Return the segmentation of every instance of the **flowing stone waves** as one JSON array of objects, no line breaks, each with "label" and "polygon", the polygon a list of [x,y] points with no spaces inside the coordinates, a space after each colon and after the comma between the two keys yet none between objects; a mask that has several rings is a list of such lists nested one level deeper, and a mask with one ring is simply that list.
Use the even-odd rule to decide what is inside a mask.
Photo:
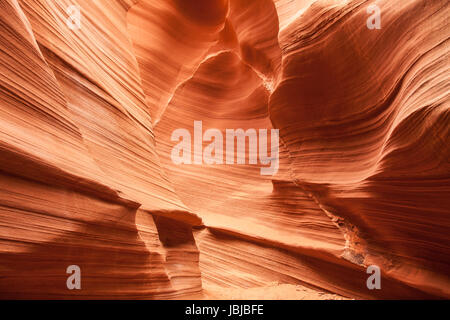
[{"label": "flowing stone waves", "polygon": [[[111,299],[344,299],[450,298],[450,148],[449,73],[450,4],[445,0],[351,0],[166,0],[0,0],[0,298]],[[183,127],[193,134],[195,121],[202,121],[203,130],[252,129],[279,129],[279,168],[273,176],[259,174],[264,164],[249,164],[249,153],[244,164],[175,164],[171,159],[173,131]],[[381,270],[381,290],[369,290],[366,285],[368,265],[378,265]],[[77,264],[81,270],[81,290],[68,290],[66,267]],[[381,10],[381,29],[367,28],[368,7],[375,3]],[[80,28],[68,28],[69,6],[80,9]]]}]

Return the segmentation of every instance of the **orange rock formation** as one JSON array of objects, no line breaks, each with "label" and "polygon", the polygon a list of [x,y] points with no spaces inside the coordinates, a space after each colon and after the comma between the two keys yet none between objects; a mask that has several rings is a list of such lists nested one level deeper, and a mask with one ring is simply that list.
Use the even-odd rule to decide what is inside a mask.
[{"label": "orange rock formation", "polygon": [[[447,0],[316,0],[107,0],[0,0],[0,298],[112,299],[257,298],[295,299],[302,298],[450,298],[450,269],[449,24],[450,6]],[[275,176],[260,175],[261,164],[173,164],[171,132],[182,127],[193,133],[193,124],[200,119],[204,129],[278,129],[280,137],[279,169]],[[81,268],[82,290],[66,289],[66,267],[75,264]],[[368,290],[366,267],[374,264],[382,268],[381,290]],[[381,29],[367,29],[368,7],[374,3],[381,9]],[[73,4],[81,10],[80,29],[68,28],[68,9]]]}]

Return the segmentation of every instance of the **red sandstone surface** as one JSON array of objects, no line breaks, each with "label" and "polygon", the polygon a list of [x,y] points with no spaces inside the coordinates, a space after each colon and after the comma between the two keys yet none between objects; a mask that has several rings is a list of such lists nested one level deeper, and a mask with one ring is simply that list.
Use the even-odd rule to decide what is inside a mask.
[{"label": "red sandstone surface", "polygon": [[[450,223],[449,68],[450,6],[447,0],[195,0],[0,0],[0,298],[107,299],[411,299],[450,298]],[[173,164],[171,133],[181,127],[193,132],[194,121],[200,121],[206,129],[280,129],[279,171],[273,176],[260,175],[260,164]],[[82,290],[68,290],[66,267],[75,264],[81,268]],[[377,264],[381,270],[381,290],[368,290],[366,267]],[[381,29],[367,29],[367,7],[374,3],[381,9]],[[80,7],[81,28],[73,30],[67,26],[69,5]]]}]

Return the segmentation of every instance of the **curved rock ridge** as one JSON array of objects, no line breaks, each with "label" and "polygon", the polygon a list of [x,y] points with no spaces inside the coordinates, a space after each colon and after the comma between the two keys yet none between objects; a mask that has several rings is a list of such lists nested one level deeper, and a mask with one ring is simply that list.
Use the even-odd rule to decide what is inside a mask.
[{"label": "curved rock ridge", "polygon": [[[425,299],[450,297],[450,241],[449,52],[449,3],[444,0],[367,1],[319,0],[166,0],[0,0],[0,298],[63,299],[344,299]],[[271,163],[261,160],[262,145],[252,149],[247,138],[244,158],[234,155],[230,164],[226,138],[227,130],[255,131],[258,142],[266,129]],[[190,164],[174,162],[175,132],[190,133]],[[381,290],[369,290],[367,266],[376,264],[381,270]],[[69,290],[67,267],[76,264],[81,269],[81,289]],[[374,4],[380,9],[380,29],[367,28]],[[70,27],[71,5],[80,10],[80,27]],[[208,139],[197,139],[206,132],[215,132],[213,147]],[[215,164],[203,156],[213,149]]]},{"label": "curved rock ridge", "polygon": [[[446,142],[449,138],[448,81],[448,21],[449,7],[446,1],[405,1],[400,4],[387,1],[379,1],[382,18],[382,29],[369,32],[362,22],[368,17],[364,9],[368,2],[360,1],[333,6],[316,3],[299,19],[289,25],[279,36],[283,53],[283,79],[272,96],[269,107],[272,120],[289,150],[296,184],[305,186],[328,211],[356,228],[356,235],[366,244],[358,250],[365,256],[364,264],[382,264],[386,273],[409,284],[431,293],[447,296],[450,292],[448,273],[449,267],[449,170],[448,161],[450,148]],[[317,23],[323,24],[318,33]]]},{"label": "curved rock ridge", "polygon": [[[162,169],[154,147],[154,138],[150,115],[146,109],[137,66],[126,31],[126,9],[117,1],[106,6],[88,1],[79,1],[83,14],[83,28],[73,31],[66,27],[66,9],[73,1],[2,1],[2,42],[8,50],[1,53],[2,136],[1,267],[0,291],[5,298],[166,298],[201,293],[198,251],[189,226],[201,224],[200,219],[181,203]],[[71,291],[66,288],[66,267],[77,264],[82,270],[83,289]],[[178,245],[173,249],[164,238],[171,228],[181,229],[174,236]]]}]

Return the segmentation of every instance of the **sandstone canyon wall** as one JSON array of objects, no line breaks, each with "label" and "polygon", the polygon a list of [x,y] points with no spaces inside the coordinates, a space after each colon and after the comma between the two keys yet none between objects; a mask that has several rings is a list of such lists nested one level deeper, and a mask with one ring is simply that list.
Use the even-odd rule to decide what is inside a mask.
[{"label": "sandstone canyon wall", "polygon": [[[450,153],[449,68],[450,6],[447,0],[317,0],[0,0],[0,298],[107,299],[258,298],[320,298],[391,299],[450,298]],[[244,164],[175,164],[171,156],[174,130],[182,128],[194,133],[194,121],[202,121],[202,129],[279,129],[279,166],[275,175],[260,175],[265,164],[249,164],[253,151],[248,148]],[[381,267],[381,290],[368,290],[366,269],[370,264]],[[82,290],[67,290],[68,265],[80,266]],[[381,9],[381,29],[368,29],[368,6],[375,4]],[[80,8],[80,28],[69,28],[69,6]]]}]

